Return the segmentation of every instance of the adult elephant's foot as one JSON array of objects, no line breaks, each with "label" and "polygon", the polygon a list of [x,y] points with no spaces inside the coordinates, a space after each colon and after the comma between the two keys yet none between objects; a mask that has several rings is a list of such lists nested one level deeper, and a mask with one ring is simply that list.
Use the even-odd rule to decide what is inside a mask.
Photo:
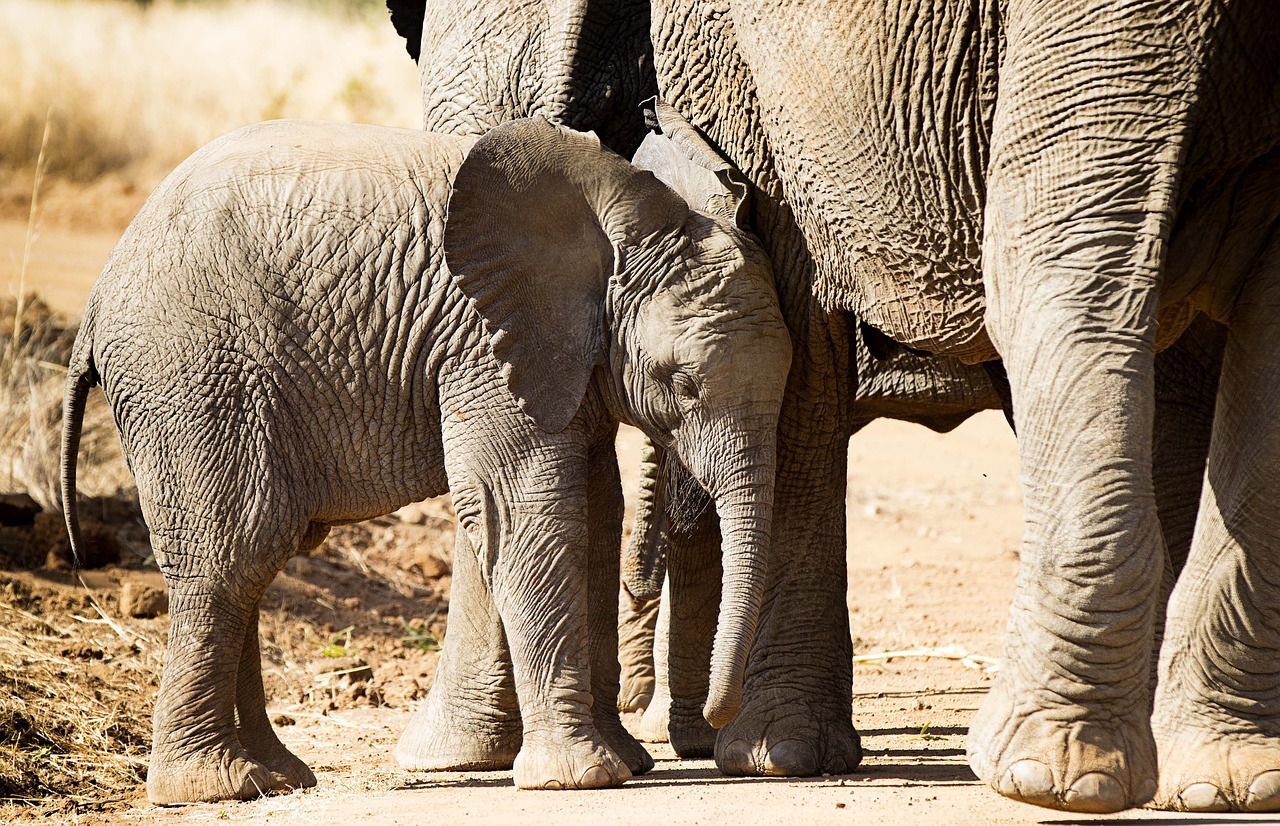
[{"label": "adult elephant's foot", "polygon": [[[821,774],[848,774],[856,769],[862,758],[860,738],[853,726],[847,701],[843,708],[808,707],[801,703],[766,703],[758,699],[745,703],[736,718],[719,732],[714,751],[717,765],[726,775],[749,776],[811,776]],[[752,693],[753,698],[760,698],[762,693]]]},{"label": "adult elephant's foot", "polygon": [[394,754],[399,766],[410,771],[493,771],[511,769],[521,748],[522,730],[518,720],[469,717],[456,710],[429,703],[414,715],[397,744]]},{"label": "adult elephant's foot", "polygon": [[146,783],[148,798],[157,805],[251,799],[287,788],[274,778],[270,769],[253,759],[237,744],[225,744],[176,758],[169,754],[153,752]]},{"label": "adult elephant's foot", "polygon": [[659,691],[654,696],[645,710],[639,725],[639,739],[644,742],[655,743],[664,743],[669,741],[669,735],[668,728],[670,719],[671,699],[665,692]]},{"label": "adult elephant's foot", "polygon": [[1201,728],[1183,728],[1174,732],[1159,735],[1157,741],[1160,764],[1159,785],[1151,808],[1191,812],[1280,812],[1280,742],[1262,739],[1254,740]]},{"label": "adult elephant's foot", "polygon": [[536,735],[528,737],[514,762],[514,778],[517,788],[547,790],[590,789],[619,786],[631,778],[633,774],[623,759],[589,729],[576,729],[561,735]]},{"label": "adult elephant's foot", "polygon": [[978,776],[1006,797],[1039,806],[1084,813],[1109,813],[1141,805],[1152,798],[1156,788],[1156,767],[1154,747],[1146,714],[1108,715],[1057,699],[1056,703],[1036,702],[1046,694],[1029,686],[1023,690],[1010,689],[1003,673],[982,705],[970,729],[967,746],[970,765]]}]

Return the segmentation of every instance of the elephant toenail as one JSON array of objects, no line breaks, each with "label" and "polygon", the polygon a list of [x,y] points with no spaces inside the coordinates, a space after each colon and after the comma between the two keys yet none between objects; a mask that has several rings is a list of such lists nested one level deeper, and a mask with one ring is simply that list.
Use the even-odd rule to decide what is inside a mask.
[{"label": "elephant toenail", "polygon": [[1179,795],[1179,801],[1183,810],[1193,812],[1225,812],[1230,810],[1230,804],[1215,785],[1208,783],[1195,783],[1186,787]]},{"label": "elephant toenail", "polygon": [[1152,778],[1142,782],[1138,789],[1137,798],[1132,802],[1136,806],[1143,805],[1153,800],[1158,790],[1158,781]]},{"label": "elephant toenail", "polygon": [[1013,764],[1006,773],[1006,781],[1000,792],[1006,796],[1041,805],[1048,805],[1054,801],[1054,784],[1052,774],[1048,766],[1036,760],[1024,759]]},{"label": "elephant toenail", "polygon": [[1255,812],[1280,811],[1280,771],[1271,770],[1260,774],[1249,787],[1246,796],[1243,807],[1246,811]]},{"label": "elephant toenail", "polygon": [[543,783],[541,788],[545,790],[563,790],[564,786],[562,782],[554,778]]},{"label": "elephant toenail", "polygon": [[578,784],[580,788],[598,788],[609,785],[612,778],[606,769],[601,766],[592,766],[584,771],[580,778]]},{"label": "elephant toenail", "polygon": [[747,741],[739,739],[726,744],[723,748],[717,748],[717,765],[724,774],[734,776],[744,776],[756,774],[752,745]]},{"label": "elephant toenail", "polygon": [[818,761],[816,753],[809,745],[797,740],[784,740],[770,747],[765,761],[764,774],[771,776],[812,776],[818,774]]},{"label": "elephant toenail", "polygon": [[1063,796],[1064,807],[1071,811],[1091,813],[1113,813],[1129,807],[1124,790],[1120,783],[1110,775],[1100,772],[1091,772],[1083,775],[1075,781]]}]

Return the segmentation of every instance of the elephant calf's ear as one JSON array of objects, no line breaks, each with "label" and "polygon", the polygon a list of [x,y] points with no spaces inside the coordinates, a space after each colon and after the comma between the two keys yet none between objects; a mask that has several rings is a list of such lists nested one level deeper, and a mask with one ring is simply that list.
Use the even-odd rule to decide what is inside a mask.
[{"label": "elephant calf's ear", "polygon": [[580,167],[601,149],[591,137],[554,127],[540,118],[510,122],[492,131],[475,144],[458,171],[449,203],[444,238],[445,261],[458,287],[470,298],[485,324],[494,356],[501,364],[504,381],[524,412],[546,431],[560,432],[572,421],[584,397],[594,368],[604,355],[603,306],[607,282],[614,269],[614,250],[576,180],[583,177]]}]

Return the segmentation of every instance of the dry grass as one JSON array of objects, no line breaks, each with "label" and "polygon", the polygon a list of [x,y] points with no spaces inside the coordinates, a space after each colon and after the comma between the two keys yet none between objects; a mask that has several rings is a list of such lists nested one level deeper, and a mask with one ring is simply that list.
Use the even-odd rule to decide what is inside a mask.
[{"label": "dry grass", "polygon": [[128,174],[147,186],[200,145],[235,126],[281,116],[336,119],[415,127],[420,123],[420,103],[414,66],[383,10],[368,6],[347,10],[244,0],[196,5],[160,1],[151,5],[105,0],[0,0],[0,127],[0,174],[23,175],[33,168],[47,119],[53,124],[47,153],[49,175],[85,183],[107,174]]},{"label": "dry grass", "polygon": [[138,630],[130,631],[106,621],[100,605],[86,592],[73,598],[50,591],[37,592],[19,582],[0,583],[0,818],[7,819],[26,811],[48,815],[60,805],[106,805],[135,793],[145,772],[150,736],[151,705],[158,683],[163,644]]}]

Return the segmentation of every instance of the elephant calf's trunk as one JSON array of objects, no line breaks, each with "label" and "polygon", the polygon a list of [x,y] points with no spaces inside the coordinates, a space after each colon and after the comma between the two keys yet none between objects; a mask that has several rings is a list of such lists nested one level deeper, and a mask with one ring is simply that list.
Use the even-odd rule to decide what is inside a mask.
[{"label": "elephant calf's trunk", "polygon": [[721,606],[712,655],[709,692],[703,713],[706,720],[715,728],[721,728],[735,717],[741,707],[746,666],[757,627],[763,596],[770,527],[772,494],[772,473],[760,473],[749,483],[738,488],[732,496],[717,498],[720,511],[724,562]]}]

